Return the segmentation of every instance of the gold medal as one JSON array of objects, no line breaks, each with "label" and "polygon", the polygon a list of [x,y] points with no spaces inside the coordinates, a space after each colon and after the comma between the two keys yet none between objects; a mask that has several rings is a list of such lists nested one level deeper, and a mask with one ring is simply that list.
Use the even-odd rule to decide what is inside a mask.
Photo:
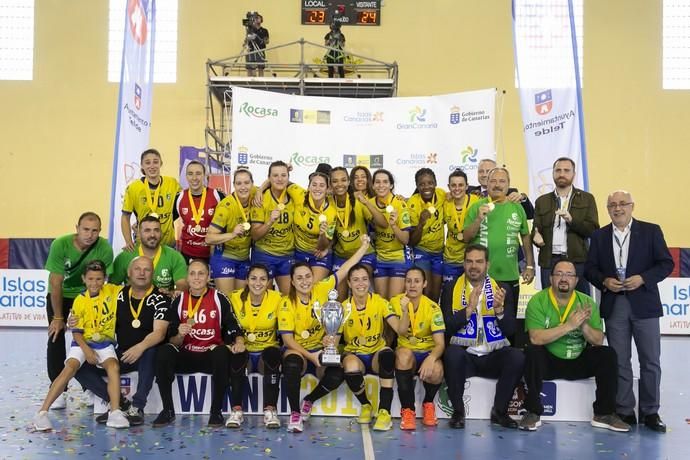
[{"label": "gold medal", "polygon": [[251,228],[251,224],[248,222],[244,222],[242,225],[243,230],[245,231],[249,231]]},{"label": "gold medal", "polygon": [[391,213],[394,211],[394,207],[391,205],[387,205],[386,208],[386,212],[390,214]]},{"label": "gold medal", "polygon": [[327,218],[325,214],[320,214],[318,218],[318,219],[320,223],[327,222]]},{"label": "gold medal", "polygon": [[303,339],[307,339],[311,336],[310,335],[309,331],[305,330],[300,333],[302,334],[300,334]]},{"label": "gold medal", "polygon": [[417,337],[413,336],[409,336],[408,339],[409,343],[412,345],[416,345],[418,341]]},{"label": "gold medal", "polygon": [[100,334],[98,332],[94,332],[92,335],[92,340],[95,341],[99,341],[101,338]]},{"label": "gold medal", "polygon": [[188,318],[186,322],[187,325],[188,323],[188,325],[193,327],[195,323],[195,319],[193,318]]},{"label": "gold medal", "polygon": [[136,319],[132,320],[131,324],[133,328],[138,329],[141,325],[141,321],[139,319]]},{"label": "gold medal", "polygon": [[428,210],[430,214],[434,215],[436,211],[436,208],[434,206],[430,206],[426,209]]},{"label": "gold medal", "polygon": [[256,340],[256,335],[254,333],[251,333],[247,334],[247,340],[250,342],[255,342]]},{"label": "gold medal", "polygon": [[154,218],[157,218],[158,220],[159,216],[157,213],[153,212],[154,213],[150,213],[149,215]]},{"label": "gold medal", "polygon": [[283,211],[285,208],[285,204],[281,203],[280,202],[277,206],[277,209],[281,211]]},{"label": "gold medal", "polygon": [[489,202],[488,204],[487,202],[488,209],[489,207],[489,212],[493,211],[495,207],[495,204],[493,202]]},{"label": "gold medal", "polygon": [[365,346],[367,342],[367,341],[365,336],[359,336],[358,338],[358,342],[360,346]]},{"label": "gold medal", "polygon": [[194,228],[195,233],[199,233],[203,230],[202,229],[201,225],[197,224]]},{"label": "gold medal", "polygon": [[342,236],[347,238],[348,236],[349,238],[350,232],[346,229],[341,232]]}]

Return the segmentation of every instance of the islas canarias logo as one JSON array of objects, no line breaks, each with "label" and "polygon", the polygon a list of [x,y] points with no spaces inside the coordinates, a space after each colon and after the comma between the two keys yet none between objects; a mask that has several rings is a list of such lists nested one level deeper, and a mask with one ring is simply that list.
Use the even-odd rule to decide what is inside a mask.
[{"label": "islas canarias logo", "polygon": [[127,9],[127,16],[130,32],[134,41],[140,45],[145,44],[148,36],[148,30],[146,10],[142,4],[142,1],[148,4],[148,0],[128,0]]},{"label": "islas canarias logo", "polygon": [[552,110],[553,104],[551,89],[535,93],[535,109],[538,115],[546,115]]},{"label": "islas canarias logo", "polygon": [[411,123],[418,122],[425,122],[426,120],[426,109],[424,109],[418,106],[415,106],[414,108],[409,111],[409,120]]}]

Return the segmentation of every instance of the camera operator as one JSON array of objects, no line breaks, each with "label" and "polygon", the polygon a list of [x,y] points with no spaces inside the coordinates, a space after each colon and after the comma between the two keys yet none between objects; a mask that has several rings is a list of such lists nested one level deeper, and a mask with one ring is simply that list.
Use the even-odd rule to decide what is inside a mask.
[{"label": "camera operator", "polygon": [[328,65],[328,77],[333,79],[336,66],[340,78],[345,78],[345,69],[344,67],[345,55],[343,51],[345,43],[345,37],[341,30],[341,22],[333,21],[330,25],[330,31],[324,36],[325,46],[330,48],[326,54],[325,59],[328,64],[339,64],[338,66]]},{"label": "camera operator", "polygon": [[257,76],[257,70],[259,77],[263,77],[266,59],[265,54],[265,50],[266,46],[269,42],[269,33],[267,29],[262,27],[263,17],[257,12],[248,12],[245,19],[242,22],[246,29],[246,35],[244,44],[250,53],[246,57],[248,76]]}]

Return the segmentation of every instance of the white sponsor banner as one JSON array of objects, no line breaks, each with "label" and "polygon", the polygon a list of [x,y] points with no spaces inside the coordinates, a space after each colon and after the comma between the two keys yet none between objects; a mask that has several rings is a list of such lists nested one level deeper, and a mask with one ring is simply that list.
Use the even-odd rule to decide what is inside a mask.
[{"label": "white sponsor banner", "polygon": [[667,278],[658,284],[662,303],[664,316],[660,320],[660,328],[662,334],[678,335],[690,335],[690,278]]},{"label": "white sponsor banner", "polygon": [[253,173],[255,181],[260,184],[267,176],[268,164],[279,159],[293,165],[291,180],[306,187],[308,176],[320,162],[350,168],[361,164],[373,170],[383,168],[390,170],[396,178],[396,192],[409,196],[415,188],[413,177],[417,170],[426,166],[435,171],[439,186],[444,187],[448,176],[455,168],[461,168],[468,174],[470,183],[477,184],[476,171],[479,160],[483,158],[495,158],[495,89],[491,89],[425,97],[362,99],[294,96],[243,88],[233,88],[232,156],[233,166],[248,166]]},{"label": "white sponsor banner", "polygon": [[[528,164],[529,194],[533,201],[540,195],[553,191],[554,187],[552,171],[553,162],[560,157],[569,157],[575,162],[577,173],[574,186],[587,190],[588,186],[586,158],[582,113],[581,89],[577,55],[577,46],[571,0],[549,0],[546,5],[542,0],[513,0],[514,20],[514,45],[524,134]],[[535,24],[539,24],[540,33],[534,33]]]},{"label": "white sponsor banner", "polygon": [[47,327],[47,319],[45,310],[48,290],[48,270],[32,270],[0,269],[0,326],[35,327]]},{"label": "white sponsor banner", "polygon": [[149,137],[151,125],[152,91],[153,87],[155,0],[127,0],[125,15],[125,30],[117,120],[110,214],[109,239],[113,246],[115,253],[119,253],[124,245],[124,241],[121,231],[121,210],[124,192],[128,184],[140,177],[140,167],[139,162],[140,154],[149,147]]},{"label": "white sponsor banner", "polygon": [[[571,381],[560,380],[545,381],[541,396],[545,411],[543,415],[547,420],[570,421],[591,421],[595,387],[594,378],[581,380]],[[211,406],[211,374],[177,374],[173,383],[173,402],[176,414],[208,414]],[[489,419],[494,400],[496,380],[472,377],[466,380],[463,400],[467,419]],[[314,403],[312,414],[319,416],[339,416],[356,417],[360,411],[360,403],[344,383],[339,388]],[[255,373],[248,376],[249,385],[245,392],[243,407],[246,414],[263,414],[262,376]],[[437,418],[448,418],[453,414],[453,408],[448,395],[447,387],[444,382],[434,400]],[[517,418],[523,411],[525,395],[524,385],[520,385],[515,391],[509,407],[509,415]],[[137,389],[138,372],[121,375],[121,391],[130,401]],[[379,403],[379,381],[377,376],[365,375],[366,394],[375,409]],[[148,397],[144,413],[157,414],[163,409],[157,385],[154,385]],[[301,381],[301,398],[312,391],[318,383],[314,375],[306,374]],[[277,410],[280,415],[289,415],[290,411],[286,395],[281,391],[278,399]],[[424,387],[418,383],[415,387],[416,413],[421,416]],[[95,398],[94,413],[99,414],[108,410],[105,401]],[[400,414],[400,405],[397,397],[392,402],[391,415],[397,418]],[[227,413],[230,409],[229,391],[221,409]]]}]

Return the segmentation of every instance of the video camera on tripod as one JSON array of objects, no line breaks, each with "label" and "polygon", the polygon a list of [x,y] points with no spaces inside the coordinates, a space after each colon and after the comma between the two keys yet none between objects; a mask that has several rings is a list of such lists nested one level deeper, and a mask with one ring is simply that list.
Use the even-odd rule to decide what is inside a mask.
[{"label": "video camera on tripod", "polygon": [[256,20],[260,15],[257,11],[248,11],[246,14],[245,18],[242,19],[242,25],[246,28],[253,27]]}]

